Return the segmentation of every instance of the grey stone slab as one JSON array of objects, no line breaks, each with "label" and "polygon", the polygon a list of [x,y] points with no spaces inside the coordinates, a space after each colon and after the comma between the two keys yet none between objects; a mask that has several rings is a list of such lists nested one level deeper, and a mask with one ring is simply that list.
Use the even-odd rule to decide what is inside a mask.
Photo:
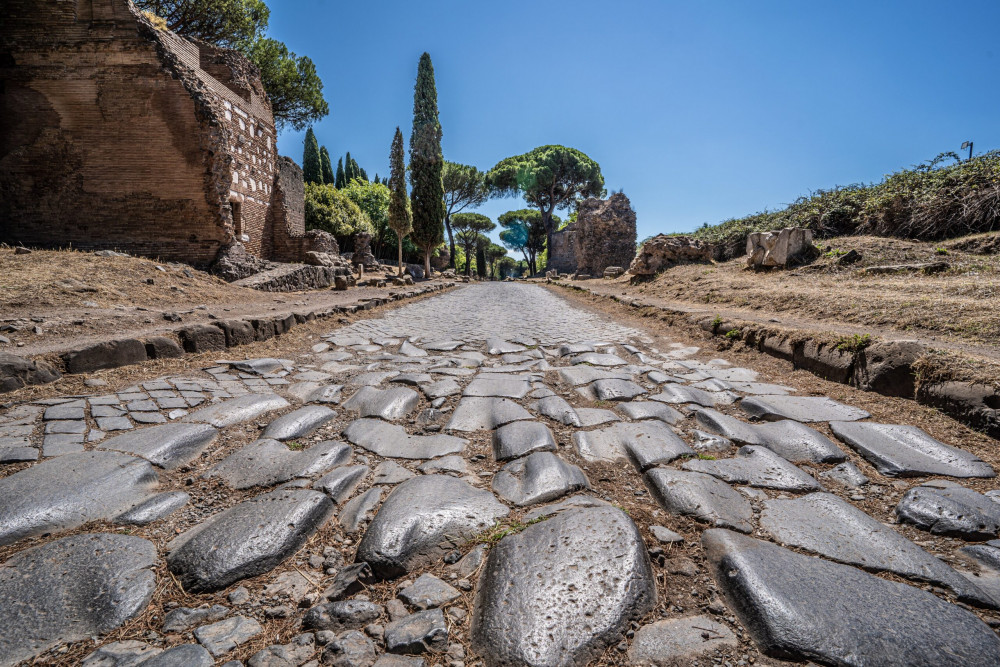
[{"label": "grey stone slab", "polygon": [[809,397],[778,395],[763,395],[744,398],[739,405],[743,411],[752,416],[767,421],[775,421],[783,419],[790,419],[802,422],[846,421],[855,421],[868,418],[870,414],[863,410],[839,403],[827,397]]},{"label": "grey stone slab", "polygon": [[87,425],[85,421],[54,421],[46,422],[44,430],[44,434],[84,434],[87,429]]},{"label": "grey stone slab", "polygon": [[308,405],[281,416],[268,424],[261,437],[283,441],[305,437],[313,433],[322,426],[335,418],[336,414],[333,410],[325,406]]},{"label": "grey stone slab", "polygon": [[44,436],[42,448],[42,455],[45,457],[54,457],[83,452],[84,448],[83,443],[85,437],[81,434],[53,434]]},{"label": "grey stone slab", "polygon": [[480,397],[524,398],[531,389],[529,381],[523,378],[491,377],[486,378],[478,377],[470,382],[463,392],[463,396]]},{"label": "grey stone slab", "polygon": [[610,410],[599,408],[577,408],[576,413],[581,426],[585,428],[589,428],[615,422],[621,421],[621,419],[617,414]]},{"label": "grey stone slab", "polygon": [[222,428],[249,421],[267,413],[282,409],[290,405],[287,400],[275,394],[249,394],[214,404],[191,413],[183,418],[184,422],[208,423],[218,428]]},{"label": "grey stone slab", "polygon": [[995,477],[995,472],[991,466],[969,452],[950,446],[933,438],[919,428],[912,426],[868,423],[856,423],[833,421],[830,426],[835,435],[868,460],[881,474],[892,477],[905,477],[929,475],[940,475],[964,478],[975,477]]},{"label": "grey stone slab", "polygon": [[327,496],[317,491],[296,489],[280,489],[240,503],[209,518],[177,537],[167,545],[167,565],[182,583],[186,591],[201,592],[220,590],[239,580],[268,572],[294,553],[323,525],[333,512],[333,504]]},{"label": "grey stone slab", "polygon": [[657,419],[669,424],[673,424],[684,419],[684,415],[670,406],[660,402],[648,401],[632,401],[619,404],[616,408],[628,418],[632,420]]},{"label": "grey stone slab", "polygon": [[555,354],[560,357],[597,351],[594,345],[587,343],[574,343],[561,345],[556,349]]},{"label": "grey stone slab", "polygon": [[595,431],[579,431],[574,434],[574,444],[580,456],[589,461],[612,461],[626,458],[630,460],[642,471],[652,466],[667,463],[681,456],[695,453],[692,449],[663,422],[652,420],[645,420],[640,422],[618,423],[604,429]]},{"label": "grey stone slab", "polygon": [[433,381],[432,376],[428,373],[421,373],[413,372],[411,373],[404,373],[395,377],[390,380],[391,383],[402,384],[413,386],[418,386],[430,383]]},{"label": "grey stone slab", "polygon": [[494,475],[491,487],[498,496],[520,507],[551,501],[573,491],[589,488],[589,482],[580,468],[566,462],[554,454],[546,451],[533,453],[524,458],[510,462]]},{"label": "grey stone slab", "polygon": [[494,458],[499,461],[520,457],[534,452],[545,451],[555,451],[557,447],[555,439],[550,429],[540,422],[521,421],[508,424],[495,430],[492,437],[492,442]]},{"label": "grey stone slab", "polygon": [[338,516],[338,520],[346,533],[351,534],[355,533],[366,523],[370,520],[382,497],[382,488],[372,488],[344,504]]},{"label": "grey stone slab", "polygon": [[131,430],[133,426],[132,422],[127,417],[105,417],[101,418],[97,418],[96,420],[98,428],[104,431],[109,432]]},{"label": "grey stone slab", "polygon": [[699,661],[714,662],[716,651],[731,651],[738,648],[739,641],[730,628],[706,616],[691,616],[680,618],[658,621],[642,627],[637,631],[628,652],[629,664],[638,667],[667,667]]},{"label": "grey stone slab", "polygon": [[734,529],[743,532],[751,532],[753,511],[750,503],[744,496],[724,482],[701,473],[659,468],[645,472],[645,481],[653,495],[664,509],[672,514],[691,517],[697,520],[714,526]]},{"label": "grey stone slab", "polygon": [[357,550],[357,560],[368,562],[377,577],[394,577],[435,562],[447,552],[492,525],[498,519],[507,515],[509,511],[487,491],[476,489],[465,482],[449,476],[437,475],[426,475],[413,478],[397,486],[388,497],[369,526]]},{"label": "grey stone slab", "polygon": [[321,490],[329,496],[335,504],[340,505],[351,496],[370,471],[369,467],[365,465],[356,465],[337,468],[321,478],[314,484],[314,488]]},{"label": "grey stone slab", "polygon": [[608,379],[594,381],[589,387],[592,392],[595,399],[603,401],[627,401],[643,394],[648,393],[646,389],[630,380]]},{"label": "grey stone slab", "polygon": [[386,648],[389,652],[402,654],[443,653],[448,647],[448,626],[445,620],[443,612],[439,609],[431,609],[414,613],[387,624],[385,628],[385,638]]},{"label": "grey stone slab", "polygon": [[451,455],[425,462],[419,466],[419,470],[425,474],[433,474],[437,473],[454,474],[460,476],[470,474],[470,469],[465,459],[457,455]]},{"label": "grey stone slab", "polygon": [[944,665],[994,665],[1000,663],[1000,638],[972,613],[950,604],[918,588],[882,579],[852,567],[792,552],[777,546],[719,528],[703,532],[702,541],[714,578],[742,624],[764,653],[770,656],[835,665],[903,665],[929,667]]},{"label": "grey stone slab", "polygon": [[410,585],[399,591],[398,597],[410,606],[420,610],[442,607],[460,598],[461,592],[437,577],[425,572]]},{"label": "grey stone slab", "polygon": [[139,424],[160,424],[168,422],[165,416],[158,412],[134,412],[129,414],[132,420]]},{"label": "grey stone slab", "polygon": [[677,384],[663,384],[661,388],[661,393],[649,396],[650,400],[673,404],[687,404],[691,403],[711,408],[721,405],[730,405],[740,398],[735,393],[726,391],[718,392],[711,392]]},{"label": "grey stone slab", "polygon": [[197,458],[218,437],[218,431],[210,425],[201,424],[171,423],[141,429],[109,439],[101,444],[101,449],[119,451],[141,457],[164,469],[175,469]]},{"label": "grey stone slab", "polygon": [[576,386],[587,385],[598,380],[605,379],[632,380],[632,375],[626,372],[620,371],[613,371],[592,366],[581,365],[572,367],[561,367],[557,369],[560,381],[575,387]]},{"label": "grey stone slab", "polygon": [[479,580],[470,633],[473,648],[496,665],[585,665],[598,658],[606,648],[620,642],[632,621],[640,618],[656,605],[656,585],[644,542],[631,518],[616,508],[605,506],[565,510],[516,534],[507,536],[491,549]]},{"label": "grey stone slab", "polygon": [[83,420],[85,417],[83,407],[72,407],[64,404],[49,407],[44,411],[43,418],[45,421],[60,420]]},{"label": "grey stone slab", "polygon": [[908,490],[896,507],[895,512],[900,521],[906,522],[933,533],[971,539],[994,539],[1000,531],[1000,504],[986,496],[962,487],[936,488],[921,486]]},{"label": "grey stone slab", "polygon": [[426,436],[408,434],[402,426],[389,424],[378,419],[358,419],[350,423],[343,433],[350,442],[384,457],[412,459],[428,459],[463,452],[467,441],[458,437],[438,434]]},{"label": "grey stone slab", "polygon": [[685,542],[683,536],[662,526],[651,525],[649,529],[651,533],[661,544],[672,544]]},{"label": "grey stone slab", "polygon": [[576,356],[571,359],[571,363],[574,365],[584,364],[601,367],[611,367],[627,365],[628,362],[613,354],[603,354],[595,352],[586,352]]},{"label": "grey stone slab", "polygon": [[711,409],[703,409],[696,413],[696,421],[706,429],[739,444],[764,446],[790,461],[804,461],[820,463],[838,463],[846,460],[846,455],[828,438],[821,433],[799,422],[792,420],[784,420],[759,424],[750,424]]},{"label": "grey stone slab", "polygon": [[286,360],[271,358],[259,358],[242,361],[229,362],[229,365],[235,370],[247,373],[251,373],[259,375],[264,375],[284,370],[288,367],[291,367],[291,363]]},{"label": "grey stone slab", "polygon": [[434,400],[455,395],[461,393],[461,386],[454,380],[450,378],[430,383],[425,385],[421,388],[428,400]]},{"label": "grey stone slab", "polygon": [[212,656],[217,658],[231,651],[264,631],[263,627],[255,619],[242,616],[235,616],[209,625],[203,626],[194,630],[194,636]]},{"label": "grey stone slab", "polygon": [[796,499],[777,499],[765,501],[759,524],[780,543],[798,547],[821,555],[829,559],[875,571],[887,571],[912,579],[930,582],[952,590],[961,601],[984,606],[997,606],[993,600],[953,569],[889,527],[877,521],[840,498],[828,493],[815,493]]},{"label": "grey stone slab", "polygon": [[366,600],[341,600],[318,605],[309,609],[303,619],[303,628],[310,630],[327,630],[339,633],[348,630],[361,628],[379,618],[385,610],[382,606]]},{"label": "grey stone slab", "polygon": [[498,356],[498,355],[522,352],[528,348],[518,344],[509,342],[499,338],[492,337],[487,339],[486,344],[488,354]]},{"label": "grey stone slab", "polygon": [[395,485],[405,481],[415,476],[415,473],[404,467],[392,461],[383,461],[377,465],[373,472],[372,485]]},{"label": "grey stone slab", "polygon": [[669,375],[660,371],[651,371],[647,373],[647,378],[652,382],[659,385],[670,383],[675,384],[683,384],[684,380],[675,376]]},{"label": "grey stone slab", "polygon": [[149,412],[159,410],[157,405],[154,401],[146,399],[148,400],[137,400],[128,402],[126,406],[129,411],[142,412]]},{"label": "grey stone slab", "polygon": [[300,451],[290,449],[285,443],[270,439],[262,439],[253,442],[236,451],[205,473],[206,478],[219,477],[229,486],[236,489],[244,489],[260,486],[270,486],[291,480],[296,477],[319,474],[329,468],[346,462],[350,456],[350,449],[346,444],[333,441],[326,441]]},{"label": "grey stone slab", "polygon": [[743,484],[753,487],[795,491],[811,491],[820,489],[818,482],[812,477],[770,450],[762,447],[748,445],[740,448],[735,457],[727,459],[711,460],[698,459],[685,462],[682,467],[687,470],[709,474],[730,483]]},{"label": "grey stone slab", "polygon": [[0,464],[36,461],[39,457],[39,449],[27,446],[25,447],[0,447]]},{"label": "grey stone slab", "polygon": [[381,390],[374,387],[367,386],[359,389],[353,396],[343,403],[343,408],[359,413],[361,417],[377,417],[389,421],[395,421],[408,415],[419,405],[419,396],[416,391],[403,387],[393,387],[385,390]]},{"label": "grey stone slab", "polygon": [[[297,667],[301,665],[309,664],[309,658],[313,656],[316,650],[315,643],[315,635],[311,633],[303,633],[294,638],[292,642],[282,645],[272,645],[254,654],[248,661],[248,667]],[[315,667],[316,660],[312,661]]]},{"label": "grey stone slab", "polygon": [[351,386],[361,387],[362,386],[376,386],[381,384],[386,381],[399,375],[399,371],[372,371],[360,374],[348,380],[347,384]]},{"label": "grey stone slab", "polygon": [[691,444],[692,448],[699,452],[709,452],[714,453],[727,452],[735,446],[730,440],[721,436],[696,429],[692,431],[693,440]]},{"label": "grey stone slab", "polygon": [[869,484],[869,480],[853,462],[846,462],[840,464],[829,470],[819,473],[819,477],[835,482],[849,488],[859,488]]},{"label": "grey stone slab", "polygon": [[146,500],[158,483],[157,475],[150,464],[144,460],[112,452],[82,452],[61,456],[0,479],[0,545],[11,544],[24,537],[74,528],[90,521],[112,518]]},{"label": "grey stone slab", "polygon": [[520,405],[509,399],[500,398],[465,397],[460,401],[445,429],[466,432],[493,429],[511,422],[532,419],[532,415]]},{"label": "grey stone slab", "polygon": [[164,633],[182,633],[201,625],[207,624],[224,619],[231,612],[228,608],[221,605],[213,605],[196,608],[178,607],[168,612],[164,617],[162,629]]},{"label": "grey stone slab", "polygon": [[455,340],[447,340],[443,341],[433,341],[426,343],[422,343],[423,349],[434,351],[452,351],[462,346],[464,342]]},{"label": "grey stone slab", "polygon": [[80,667],[133,667],[144,663],[149,659],[160,654],[162,650],[140,641],[132,640],[126,640],[105,645],[86,656],[80,664]]},{"label": "grey stone slab", "polygon": [[78,534],[20,551],[0,566],[0,664],[11,665],[28,660],[57,645],[86,639],[112,631],[144,610],[152,597],[156,584],[153,568],[156,560],[156,548],[151,542],[137,537],[111,534]]},{"label": "grey stone slab", "polygon": [[549,395],[543,397],[532,407],[544,416],[548,417],[565,425],[576,426],[582,426],[579,416],[574,408],[564,399],[556,395],[549,390]]},{"label": "grey stone slab", "polygon": [[158,494],[139,504],[114,519],[114,523],[134,525],[145,525],[166,517],[190,502],[190,495],[182,491],[173,491]]},{"label": "grey stone slab", "polygon": [[425,357],[429,355],[426,350],[416,347],[408,341],[403,341],[399,349],[400,354],[410,357]]},{"label": "grey stone slab", "polygon": [[142,667],[211,667],[216,663],[210,653],[203,647],[197,644],[184,644],[167,649],[142,663]]}]

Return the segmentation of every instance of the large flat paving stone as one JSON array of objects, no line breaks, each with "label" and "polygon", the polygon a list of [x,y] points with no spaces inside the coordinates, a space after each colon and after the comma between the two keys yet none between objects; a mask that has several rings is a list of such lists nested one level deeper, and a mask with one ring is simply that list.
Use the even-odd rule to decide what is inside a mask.
[{"label": "large flat paving stone", "polygon": [[628,401],[636,397],[649,392],[644,387],[630,380],[608,379],[602,379],[594,382],[588,387],[594,399],[601,401]]},{"label": "large flat paving stone", "polygon": [[367,562],[375,575],[384,578],[391,578],[435,562],[446,553],[490,526],[509,512],[490,492],[478,489],[459,479],[441,475],[424,475],[409,480],[396,487],[382,505],[366,531],[358,547],[356,560]]},{"label": "large flat paving stone", "polygon": [[553,395],[544,397],[537,402],[533,408],[541,414],[565,425],[580,427],[582,423],[579,416],[574,408],[563,398],[559,396]]},{"label": "large flat paving stone", "polygon": [[797,421],[785,420],[760,424],[750,424],[711,409],[703,409],[696,413],[696,421],[707,430],[725,437],[732,441],[742,445],[757,445],[767,447],[787,460],[795,462],[802,461],[821,463],[838,463],[846,460],[846,455],[831,440],[821,433]]},{"label": "large flat paving stone", "polygon": [[995,472],[992,467],[973,454],[938,441],[919,428],[912,426],[869,423],[834,422],[830,426],[835,435],[872,463],[880,473],[892,477],[939,475],[964,478],[977,477],[995,477]]},{"label": "large flat paving stone", "polygon": [[495,430],[492,437],[492,442],[494,457],[497,461],[502,461],[520,457],[534,452],[549,451],[555,451],[557,447],[555,439],[550,429],[545,425],[539,422],[527,421],[518,421],[506,425]]},{"label": "large flat paving stone", "polygon": [[462,452],[466,444],[466,440],[453,436],[439,434],[423,436],[419,435],[409,435],[402,426],[390,424],[378,419],[358,419],[350,423],[343,433],[349,441],[367,450],[384,457],[412,459],[428,459]]},{"label": "large flat paving stone", "polygon": [[743,484],[755,487],[794,491],[808,491],[819,490],[820,486],[814,478],[767,448],[748,445],[740,448],[734,458],[711,460],[698,459],[685,462],[682,467],[686,470],[705,473],[719,478],[730,483]]},{"label": "large flat paving stone", "polygon": [[852,567],[801,554],[727,530],[713,529],[703,532],[702,541],[714,578],[738,618],[762,651],[770,656],[833,665],[900,665],[930,667],[945,665],[994,665],[1000,663],[1000,638],[972,613],[944,601],[927,592],[905,584],[884,580]]},{"label": "large flat paving stone", "polygon": [[628,362],[613,354],[603,354],[595,352],[586,352],[576,356],[571,359],[572,365],[587,364],[592,366],[605,367],[626,366]]},{"label": "large flat paving stone", "polygon": [[796,499],[776,499],[765,501],[759,524],[779,542],[811,551],[833,560],[875,571],[888,571],[909,578],[938,584],[954,591],[961,601],[986,606],[997,606],[991,598],[953,569],[889,527],[879,522],[840,498],[828,493],[815,493]]},{"label": "large flat paving stone", "polygon": [[839,403],[827,397],[807,397],[780,395],[765,395],[744,398],[740,404],[740,408],[750,415],[766,421],[775,421],[783,419],[790,419],[802,422],[854,421],[871,417],[866,411]]},{"label": "large flat paving stone", "polygon": [[156,560],[156,548],[151,542],[137,537],[112,534],[79,534],[21,551],[0,566],[0,665],[12,665],[31,658],[58,644],[88,639],[114,630],[144,610],[152,597],[156,584],[153,568]]},{"label": "large flat paving stone", "polygon": [[491,397],[487,398],[479,397],[465,397],[460,401],[446,427],[449,430],[468,432],[483,430],[490,430],[515,421],[533,419],[531,413],[511,399]]},{"label": "large flat paving stone", "polygon": [[367,465],[354,465],[352,466],[343,466],[337,468],[314,483],[313,487],[328,494],[336,505],[340,505],[350,497],[371,470]]},{"label": "large flat paving stone", "polygon": [[81,452],[61,456],[0,479],[0,546],[11,544],[24,537],[74,528],[90,521],[110,519],[141,503],[154,494],[159,479],[149,461],[114,452]]},{"label": "large flat paving stone", "polygon": [[579,431],[574,434],[574,444],[580,456],[589,461],[612,461],[622,459],[629,459],[642,471],[652,466],[667,463],[681,456],[694,454],[693,450],[663,422],[647,420],[642,422],[616,423],[602,430],[588,431]]},{"label": "large flat paving stone", "polygon": [[463,396],[474,397],[486,397],[523,398],[531,389],[529,381],[523,378],[487,378],[477,377],[470,382],[463,392]]},{"label": "large flat paving stone", "polygon": [[709,408],[718,406],[732,404],[740,397],[733,392],[727,391],[713,392],[678,384],[663,384],[661,388],[661,393],[649,396],[650,400],[671,404],[694,404]]},{"label": "large flat paving stone", "polygon": [[589,488],[589,483],[581,468],[566,462],[552,452],[536,452],[524,458],[510,462],[493,476],[492,487],[497,495],[519,507],[550,501],[574,491]]},{"label": "large flat paving stone", "polygon": [[675,409],[664,403],[651,401],[631,401],[619,404],[616,408],[630,420],[658,419],[669,424],[673,424],[684,419],[684,415]]},{"label": "large flat paving stone", "polygon": [[707,616],[691,616],[660,621],[644,626],[637,631],[628,652],[629,664],[638,667],[667,667],[690,664],[700,659],[710,661],[715,657],[715,652],[722,649],[737,649],[739,642],[731,629]]},{"label": "large flat paving stone", "polygon": [[167,545],[167,563],[171,571],[178,576],[186,591],[199,592],[219,590],[239,580],[268,572],[294,553],[329,519],[333,512],[333,503],[326,495],[317,491],[296,489],[279,489],[238,504],[211,517],[180,535]]},{"label": "large flat paving stone", "polygon": [[944,488],[934,488],[922,486],[908,490],[896,507],[895,512],[900,521],[906,522],[933,533],[973,540],[996,538],[1000,528],[1000,503],[972,490],[957,486]]},{"label": "large flat paving stone", "polygon": [[572,386],[588,385],[595,381],[604,379],[631,380],[633,376],[627,372],[619,371],[612,371],[591,366],[575,366],[573,367],[561,367],[557,369],[559,379],[563,382]]},{"label": "large flat paving stone", "polygon": [[222,428],[249,421],[267,413],[282,409],[290,405],[287,400],[276,394],[250,394],[240,397],[229,399],[193,412],[182,418],[183,422],[208,423],[218,428]]},{"label": "large flat paving stone", "polygon": [[262,434],[262,438],[267,438],[282,441],[305,437],[313,433],[323,425],[335,418],[336,414],[333,410],[325,406],[309,405],[277,418],[268,425]]},{"label": "large flat paving stone", "polygon": [[473,646],[490,665],[585,665],[600,656],[607,647],[618,643],[631,624],[655,606],[657,597],[655,580],[641,535],[632,520],[618,509],[607,506],[566,510],[505,538],[491,549],[479,580],[470,634]]},{"label": "large flat paving stone", "polygon": [[348,444],[331,441],[321,442],[303,451],[292,451],[285,443],[270,439],[261,439],[247,445],[232,454],[205,473],[205,478],[219,477],[234,489],[244,489],[260,486],[270,486],[310,474],[318,474],[348,462],[353,454]]},{"label": "large flat paving stone", "polygon": [[751,521],[753,514],[752,505],[746,497],[721,480],[702,473],[660,468],[655,468],[646,472],[644,478],[654,497],[665,510],[675,515],[686,516],[717,527],[728,528],[749,533],[752,529]]},{"label": "large flat paving stone", "polygon": [[100,443],[100,449],[113,450],[141,457],[162,468],[170,470],[181,466],[197,458],[218,437],[218,430],[211,425],[203,424],[168,423],[141,429],[117,436]]},{"label": "large flat paving stone", "polygon": [[405,417],[413,411],[419,403],[419,396],[416,391],[405,387],[394,387],[383,390],[368,385],[359,389],[353,396],[343,403],[344,408],[359,413],[361,417],[377,417],[387,421],[393,421]]}]

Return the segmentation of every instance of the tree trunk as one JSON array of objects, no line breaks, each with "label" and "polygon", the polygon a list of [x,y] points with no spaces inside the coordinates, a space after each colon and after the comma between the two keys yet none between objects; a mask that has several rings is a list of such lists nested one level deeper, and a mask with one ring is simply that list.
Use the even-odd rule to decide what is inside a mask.
[{"label": "tree trunk", "polygon": [[541,209],[543,225],[546,232],[546,248],[549,252],[549,261],[551,261],[552,250],[552,240],[554,229],[552,214],[554,207],[547,209]]},{"label": "tree trunk", "polygon": [[397,235],[398,239],[398,276],[402,277],[404,272],[403,263],[403,249],[402,238]]},{"label": "tree trunk", "polygon": [[455,253],[456,247],[452,229],[450,225],[450,214],[445,216],[445,225],[449,240],[450,255],[449,262],[449,268],[454,269],[456,268],[456,264]]},{"label": "tree trunk", "polygon": [[470,251],[471,247],[467,245],[464,246],[465,254],[465,267],[464,274],[471,277],[471,262]]},{"label": "tree trunk", "polygon": [[431,266],[430,259],[433,248],[426,248],[425,251],[425,279],[429,280],[431,277]]}]

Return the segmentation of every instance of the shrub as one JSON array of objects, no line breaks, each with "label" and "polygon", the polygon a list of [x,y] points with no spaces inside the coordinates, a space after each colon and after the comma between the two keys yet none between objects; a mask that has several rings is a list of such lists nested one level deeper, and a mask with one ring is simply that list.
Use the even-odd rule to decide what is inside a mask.
[{"label": "shrub", "polygon": [[866,348],[871,345],[872,341],[870,334],[854,335],[842,337],[836,342],[835,349],[840,351],[856,353]]},{"label": "shrub", "polygon": [[349,241],[350,236],[358,231],[373,232],[373,226],[367,215],[350,199],[332,185],[305,183],[305,221],[307,229],[320,229],[333,234],[341,245]]}]

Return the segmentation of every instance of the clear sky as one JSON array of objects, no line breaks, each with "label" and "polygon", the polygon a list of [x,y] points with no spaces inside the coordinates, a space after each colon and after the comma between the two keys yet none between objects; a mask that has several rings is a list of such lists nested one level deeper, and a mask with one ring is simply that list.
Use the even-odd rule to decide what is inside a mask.
[{"label": "clear sky", "polygon": [[[271,35],[315,60],[332,113],[314,128],[334,159],[348,150],[369,174],[387,175],[390,143],[397,124],[408,141],[412,119],[412,94],[419,54],[429,51],[435,67],[445,159],[488,169],[501,159],[548,143],[577,147],[600,163],[609,190],[624,189],[637,213],[640,239],[659,232],[689,231],[700,225],[783,205],[814,189],[880,179],[883,174],[927,160],[973,139],[976,152],[1000,148],[1000,0],[705,0],[669,1],[511,0],[501,3],[451,0],[334,2],[330,0],[271,0]],[[303,133],[286,130],[279,139],[280,151],[301,163]],[[519,199],[489,201],[480,211],[492,217],[523,205]]]}]

